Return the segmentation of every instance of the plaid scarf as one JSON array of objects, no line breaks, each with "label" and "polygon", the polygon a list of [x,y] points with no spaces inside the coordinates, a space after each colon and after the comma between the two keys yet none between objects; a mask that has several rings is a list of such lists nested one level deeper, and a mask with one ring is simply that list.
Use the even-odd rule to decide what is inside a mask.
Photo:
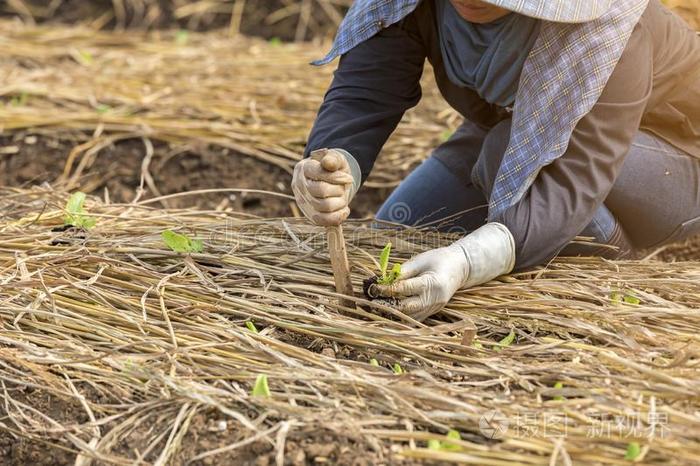
[{"label": "plaid scarf", "polygon": [[[608,11],[597,19],[575,24],[544,21],[539,36],[524,65],[514,107],[510,143],[500,167],[489,202],[489,220],[493,219],[521,199],[542,169],[564,154],[576,125],[593,107],[600,97],[627,44],[633,30],[647,6],[649,0],[616,0]],[[317,65],[326,64],[370,38],[384,28],[398,22],[415,10],[421,0],[356,0],[341,24],[332,48],[326,57],[313,63]],[[572,1],[572,5],[590,0]]]}]

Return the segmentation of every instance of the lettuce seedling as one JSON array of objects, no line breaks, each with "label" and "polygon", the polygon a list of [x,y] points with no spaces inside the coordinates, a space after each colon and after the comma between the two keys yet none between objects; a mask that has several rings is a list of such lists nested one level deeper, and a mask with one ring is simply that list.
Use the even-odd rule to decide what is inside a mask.
[{"label": "lettuce seedling", "polygon": [[626,453],[624,458],[627,460],[633,461],[639,457],[641,453],[641,447],[639,443],[637,442],[630,442],[627,447]]},{"label": "lettuce seedling", "polygon": [[[428,441],[428,449],[432,450],[441,451],[460,451],[462,446],[449,442],[432,439]],[[461,440],[461,436],[459,432],[455,430],[449,430],[446,436],[447,439],[456,440]]]},{"label": "lettuce seedling", "polygon": [[619,292],[613,292],[610,297],[611,301],[615,303],[624,303],[628,304],[637,305],[641,304],[641,300],[638,298],[632,295]]},{"label": "lettuce seedling", "polygon": [[256,334],[260,333],[259,332],[255,325],[252,321],[246,321],[245,325],[250,331]]},{"label": "lettuce seedling", "polygon": [[[554,384],[554,388],[557,389],[562,389],[563,387],[563,382],[559,381],[558,381]],[[553,397],[553,400],[558,401],[562,401],[566,399],[563,396],[557,395]]]},{"label": "lettuce seedling", "polygon": [[392,368],[394,373],[397,375],[400,375],[404,373],[404,371],[399,363],[395,363]]},{"label": "lettuce seedling", "polygon": [[28,100],[28,96],[27,92],[23,91],[19,94],[20,95],[15,96],[14,95],[10,101],[10,105],[14,107],[19,107],[24,106],[26,105]]},{"label": "lettuce seedling", "polygon": [[515,333],[512,329],[509,334],[505,337],[494,347],[494,351],[498,352],[507,347],[511,345],[515,339]]},{"label": "lettuce seedling", "polygon": [[66,214],[64,217],[64,225],[82,229],[84,230],[88,230],[95,226],[97,220],[88,216],[87,217],[84,205],[86,194],[79,191],[72,194],[67,201],[65,208]]},{"label": "lettuce seedling", "polygon": [[161,233],[161,235],[164,242],[172,251],[179,253],[200,253],[203,249],[203,244],[201,240],[193,239],[185,235],[179,234],[171,230],[166,230]]},{"label": "lettuce seedling", "polygon": [[253,389],[252,388],[251,395],[255,397],[264,397],[268,398],[272,396],[268,384],[267,375],[261,374],[257,376]]},{"label": "lettuce seedling", "polygon": [[391,270],[388,269],[391,250],[391,242],[388,242],[382,251],[379,258],[379,262],[380,274],[377,283],[381,285],[391,285],[398,279],[401,273],[401,265],[397,263],[393,265]]},{"label": "lettuce seedling", "polygon": [[178,30],[175,35],[175,41],[176,45],[181,46],[183,46],[187,44],[189,37],[189,32],[186,30]]},{"label": "lettuce seedling", "polygon": [[373,366],[378,367],[379,367],[379,363],[378,363],[377,359],[373,358],[368,362]]}]

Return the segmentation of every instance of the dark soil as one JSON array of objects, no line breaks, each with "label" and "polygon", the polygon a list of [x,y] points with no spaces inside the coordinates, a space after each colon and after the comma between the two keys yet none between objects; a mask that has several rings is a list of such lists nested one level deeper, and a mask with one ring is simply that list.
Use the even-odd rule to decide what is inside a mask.
[{"label": "dark soil", "polygon": [[[178,149],[154,142],[154,154],[149,169],[157,189],[162,195],[206,189],[254,189],[291,195],[291,174],[266,162],[219,147],[205,146]],[[5,148],[5,154],[0,154],[0,186],[25,187],[46,182],[53,185],[62,173],[69,151],[80,142],[67,139],[60,140],[29,133],[19,133],[12,136],[0,137],[0,146]],[[142,162],[145,155],[144,144],[139,140],[124,140],[102,150],[80,179],[78,189],[103,197],[107,195],[112,202],[128,202],[134,199],[140,183]],[[269,195],[249,193],[209,193],[177,197],[166,200],[157,206],[175,208],[194,207],[202,209],[227,209],[267,217],[285,217],[294,216],[293,201]],[[362,189],[353,203],[353,217],[371,216],[388,194],[388,190]],[[156,196],[147,187],[143,199]]]},{"label": "dark soil", "polygon": [[[40,438],[30,439],[15,435],[0,425],[0,464],[7,465],[66,465],[75,463],[76,452],[67,445],[60,444],[58,435],[44,434]],[[88,418],[86,413],[78,401],[61,399],[42,390],[29,389],[24,387],[14,388],[8,385],[8,393],[11,398],[21,403],[25,403],[49,417],[62,424],[77,424],[87,422]],[[6,420],[7,413],[4,405],[0,405],[0,422],[11,428],[14,424]]]},{"label": "dark soil", "polygon": [[[339,421],[337,430],[317,427],[312,425],[296,426],[290,430],[284,445],[284,464],[294,466],[324,464],[347,466],[391,465],[411,465],[416,463],[393,458],[387,451],[375,451],[359,433],[351,432]],[[240,431],[235,423],[215,410],[202,410],[193,417],[177,455],[167,464],[176,465],[216,465],[220,464],[262,466],[275,465],[276,446],[261,440],[229,452],[212,456],[190,463],[190,459],[204,452],[230,445],[244,439],[249,434]],[[4,403],[0,403],[0,465],[17,465],[62,466],[75,464],[77,450],[60,433],[42,432],[31,438],[14,434],[12,430],[15,426],[7,412]],[[81,404],[76,399],[59,397],[44,390],[21,387],[8,383],[8,395],[14,401],[28,405],[67,428],[87,423],[89,419]],[[130,432],[128,436],[113,447],[111,454],[123,458],[136,458],[139,453],[147,450],[153,432],[170,428],[159,423],[159,413],[145,412],[143,421]],[[118,413],[112,408],[119,405],[117,397],[107,391],[99,392],[95,387],[76,382],[76,390],[83,395],[99,418]],[[162,439],[143,460],[153,462],[164,446]],[[251,419],[258,417],[262,413],[237,405],[237,410]],[[116,426],[115,422],[100,426],[103,435]],[[280,420],[271,415],[264,425],[271,426]],[[22,408],[31,418],[38,419],[37,415]],[[306,340],[305,345],[321,346]],[[17,415],[17,409],[12,409],[9,415]],[[330,347],[320,351],[326,353]],[[107,412],[97,412],[106,408]]]}]

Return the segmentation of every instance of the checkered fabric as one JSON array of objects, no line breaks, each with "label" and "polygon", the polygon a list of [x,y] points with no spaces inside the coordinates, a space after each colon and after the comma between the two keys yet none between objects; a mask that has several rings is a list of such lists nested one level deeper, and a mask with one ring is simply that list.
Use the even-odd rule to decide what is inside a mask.
[{"label": "checkered fabric", "polygon": [[647,6],[649,0],[617,0],[610,10],[598,19],[581,24],[544,23],[539,36],[523,68],[513,113],[510,142],[496,178],[489,203],[489,219],[492,220],[509,207],[518,202],[529,188],[540,170],[564,154],[576,125],[595,105],[621,56],[634,28]]},{"label": "checkered fabric", "polygon": [[571,23],[577,23],[589,21],[598,18],[607,12],[614,2],[609,0],[511,0],[482,0],[488,3],[528,16],[541,19],[548,21]]},{"label": "checkered fabric", "polygon": [[[555,22],[599,15],[605,3],[610,4],[609,0],[487,0],[490,3],[537,17],[550,17],[552,21],[544,21],[539,36],[524,65],[514,108],[510,142],[496,179],[489,203],[489,219],[493,220],[506,209],[519,201],[542,169],[564,154],[576,125],[593,107],[598,100],[624,50],[634,28],[647,6],[649,0],[617,0],[597,19],[579,23]],[[398,22],[416,9],[421,0],[356,0],[341,24],[332,48],[326,57],[313,63],[317,65],[326,64],[378,33],[381,29]]]}]

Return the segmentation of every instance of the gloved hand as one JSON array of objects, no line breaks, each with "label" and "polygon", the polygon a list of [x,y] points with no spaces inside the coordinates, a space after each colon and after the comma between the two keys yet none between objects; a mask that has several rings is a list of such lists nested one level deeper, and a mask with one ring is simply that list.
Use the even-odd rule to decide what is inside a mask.
[{"label": "gloved hand", "polygon": [[375,285],[374,292],[381,296],[399,298],[398,309],[421,322],[441,310],[458,290],[482,284],[511,271],[515,263],[515,249],[513,237],[506,227],[498,223],[489,223],[449,246],[432,250],[422,253],[402,264],[400,280],[391,285]]},{"label": "gloved hand", "polygon": [[357,189],[360,182],[353,177],[351,166],[351,162],[358,163],[346,152],[334,149],[321,149],[312,153],[310,158],[302,160],[296,164],[293,175],[292,187],[298,206],[307,218],[317,225],[326,226],[340,225],[350,214],[349,204]]}]

